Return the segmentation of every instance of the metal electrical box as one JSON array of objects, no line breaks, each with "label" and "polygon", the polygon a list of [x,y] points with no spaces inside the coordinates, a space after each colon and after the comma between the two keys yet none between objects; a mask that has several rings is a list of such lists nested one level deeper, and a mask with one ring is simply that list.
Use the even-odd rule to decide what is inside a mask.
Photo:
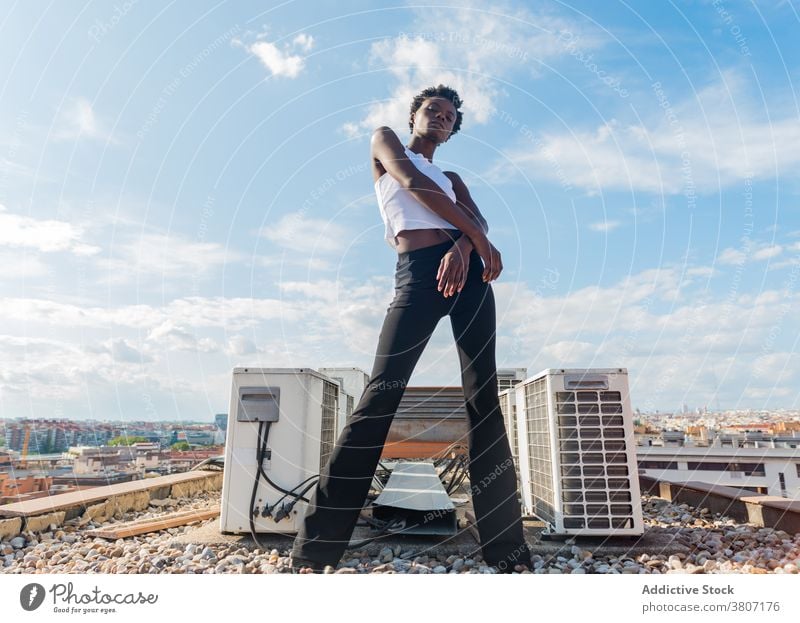
[{"label": "metal electrical box", "polygon": [[[269,425],[266,456],[261,468],[277,486],[289,491],[307,479],[319,473],[333,450],[337,412],[339,408],[339,385],[311,368],[233,368],[221,505],[220,525],[222,533],[250,533],[250,513],[255,510],[254,523],[256,533],[296,533],[308,504],[302,501],[295,502],[288,516],[278,521],[262,515],[265,506],[282,505],[292,500],[260,478],[253,507],[250,500],[257,473],[258,432],[260,423],[265,429]],[[312,495],[310,489],[304,497]]]}]

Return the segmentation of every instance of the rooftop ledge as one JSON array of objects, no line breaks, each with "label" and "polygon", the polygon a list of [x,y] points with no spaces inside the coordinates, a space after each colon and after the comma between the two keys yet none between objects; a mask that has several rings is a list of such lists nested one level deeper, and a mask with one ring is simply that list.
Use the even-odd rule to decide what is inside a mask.
[{"label": "rooftop ledge", "polygon": [[0,506],[0,538],[11,538],[23,532],[40,532],[49,530],[51,525],[60,526],[66,521],[81,517],[81,525],[90,521],[101,522],[127,512],[147,509],[152,499],[189,497],[199,492],[219,490],[222,484],[222,471],[195,470],[187,472],[80,490]]},{"label": "rooftop ledge", "polygon": [[759,527],[771,528],[792,534],[800,533],[800,499],[790,499],[753,493],[744,489],[693,481],[685,482],[657,479],[640,475],[639,479],[642,492],[646,492],[672,502],[688,504],[692,506],[708,508],[711,512],[729,516],[735,519],[753,524]]}]

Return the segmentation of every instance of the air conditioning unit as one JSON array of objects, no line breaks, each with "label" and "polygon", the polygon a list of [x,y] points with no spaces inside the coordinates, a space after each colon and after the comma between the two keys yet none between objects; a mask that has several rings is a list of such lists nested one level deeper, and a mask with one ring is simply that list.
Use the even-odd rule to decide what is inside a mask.
[{"label": "air conditioning unit", "polygon": [[509,388],[513,388],[519,382],[527,378],[527,368],[497,368],[497,376],[498,390],[502,391]]},{"label": "air conditioning unit", "polygon": [[519,437],[519,463],[524,512],[547,523],[547,533],[563,535],[642,535],[643,525],[627,373],[625,368],[608,369],[547,369],[521,383],[515,388]]},{"label": "air conditioning unit", "polygon": [[[333,450],[339,398],[339,385],[311,368],[234,368],[227,429],[220,523],[222,533],[249,533],[251,529],[251,515],[254,511],[252,528],[255,533],[296,533],[304,515],[306,503],[285,492],[292,492],[308,498],[310,488]],[[257,470],[259,452],[263,447],[262,473]]]},{"label": "air conditioning unit", "polygon": [[519,443],[517,417],[517,413],[516,390],[512,387],[499,392],[498,396],[502,413],[514,463],[518,482],[519,480]]},{"label": "air conditioning unit", "polygon": [[341,432],[346,423],[346,419],[350,416],[360,400],[369,381],[369,375],[362,369],[355,367],[325,367],[317,369],[319,372],[336,381],[340,381],[340,387],[344,389],[341,395],[339,414],[336,425],[337,436]]}]

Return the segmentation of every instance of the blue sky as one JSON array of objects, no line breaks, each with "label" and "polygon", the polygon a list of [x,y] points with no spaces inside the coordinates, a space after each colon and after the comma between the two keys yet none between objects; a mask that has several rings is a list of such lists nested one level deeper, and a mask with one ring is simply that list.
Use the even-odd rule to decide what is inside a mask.
[{"label": "blue sky", "polygon": [[[460,173],[490,225],[489,238],[503,254],[505,271],[493,285],[498,303],[498,367],[628,367],[633,405],[647,411],[680,407],[797,409],[800,368],[797,352],[800,273],[798,47],[799,12],[789,1],[575,2],[426,3],[322,2],[129,2],[116,3],[5,2],[0,19],[0,264],[0,417],[59,417],[125,419],[205,419],[227,408],[232,366],[358,366],[370,372],[382,319],[393,294],[394,252],[385,244],[369,166],[369,135],[377,125],[390,125],[406,143],[409,100],[422,89],[441,82],[457,89],[465,102],[462,131],[435,153],[434,163]],[[415,371],[410,384],[460,385],[460,373],[449,322],[443,318]]]}]

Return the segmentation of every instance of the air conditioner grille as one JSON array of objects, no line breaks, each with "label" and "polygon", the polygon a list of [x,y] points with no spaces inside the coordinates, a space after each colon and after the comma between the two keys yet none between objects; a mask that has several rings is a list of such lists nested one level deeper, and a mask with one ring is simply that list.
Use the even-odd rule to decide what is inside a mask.
[{"label": "air conditioner grille", "polygon": [[335,421],[337,409],[338,391],[338,385],[328,381],[323,381],[323,391],[320,438],[320,472],[326,464],[333,450],[335,429]]},{"label": "air conditioner grille", "polygon": [[[617,391],[578,391],[574,392],[554,392],[561,453],[559,453],[562,494],[564,501],[564,524],[566,528],[579,528],[602,529],[632,521],[632,506],[623,504],[605,504],[605,502],[630,501],[630,494],[619,489],[627,489],[631,481],[624,477],[629,476],[625,448],[621,393]],[[629,499],[620,498],[620,493]],[[582,504],[572,502],[587,502]]]},{"label": "air conditioner grille", "polygon": [[530,456],[529,476],[531,485],[531,493],[536,514],[545,521],[553,522],[555,518],[554,508],[551,501],[555,499],[552,488],[553,478],[553,469],[550,453],[551,442],[548,421],[547,389],[546,378],[540,378],[525,386],[525,417],[528,434],[528,445]]}]

